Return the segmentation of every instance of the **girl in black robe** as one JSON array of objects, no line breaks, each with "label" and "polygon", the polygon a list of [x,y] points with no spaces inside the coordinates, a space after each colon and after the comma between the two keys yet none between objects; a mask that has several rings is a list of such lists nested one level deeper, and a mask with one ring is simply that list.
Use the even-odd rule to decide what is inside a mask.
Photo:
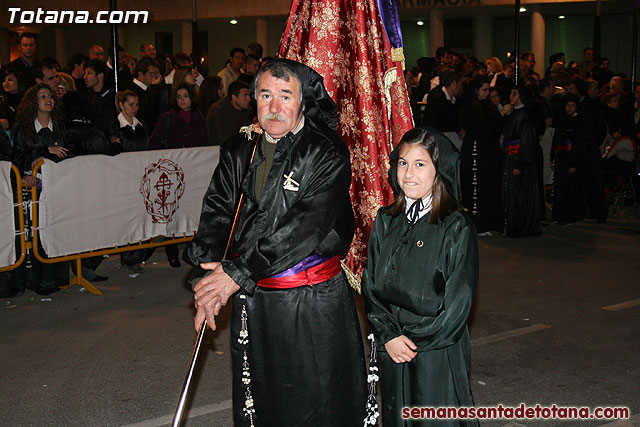
[{"label": "girl in black robe", "polygon": [[564,110],[566,114],[560,118],[556,126],[551,149],[551,163],[554,173],[554,193],[552,215],[552,219],[561,224],[577,222],[583,218],[584,207],[583,188],[584,148],[584,125],[581,114],[577,111],[579,100],[575,95],[567,94],[563,97]]},{"label": "girl in black robe", "polygon": [[[368,260],[363,276],[362,285],[368,317],[375,336],[382,389],[382,416],[384,427],[405,426],[402,407],[457,407],[474,405],[469,380],[470,342],[466,322],[477,287],[478,273],[478,253],[476,232],[471,218],[457,206],[459,154],[449,140],[436,130],[417,128],[406,133],[390,156],[391,164],[389,176],[396,198],[392,205],[379,209],[369,241]],[[478,425],[477,420],[449,419],[437,425]]]},{"label": "girl in black robe", "polygon": [[505,159],[503,169],[503,205],[504,225],[503,234],[507,237],[537,236],[541,234],[540,195],[539,191],[536,164],[536,157],[539,144],[534,120],[529,113],[525,105],[527,101],[527,91],[523,88],[513,88],[510,93],[510,102],[514,111],[506,117],[503,133],[503,144],[505,152]]},{"label": "girl in black robe", "polygon": [[501,166],[502,154],[500,149],[501,115],[489,98],[490,89],[489,84],[491,80],[487,77],[482,77],[473,81],[461,108],[461,127],[464,131],[462,146],[461,179],[462,199],[464,206],[470,211],[477,230],[480,235],[490,235],[490,231],[497,231],[502,229],[501,196]]}]

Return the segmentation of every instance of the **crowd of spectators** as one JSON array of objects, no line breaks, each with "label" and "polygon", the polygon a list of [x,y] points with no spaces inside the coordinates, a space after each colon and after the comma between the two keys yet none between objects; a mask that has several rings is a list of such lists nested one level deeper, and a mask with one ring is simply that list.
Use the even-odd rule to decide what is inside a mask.
[{"label": "crowd of spectators", "polygon": [[[640,84],[632,88],[630,79],[609,69],[609,59],[595,57],[593,48],[584,48],[582,61],[566,63],[565,53],[552,54],[543,76],[535,71],[536,58],[532,52],[522,53],[519,58],[518,85],[515,78],[515,57],[504,62],[494,56],[481,61],[440,47],[435,58],[419,58],[416,66],[405,73],[415,123],[436,128],[449,136],[462,152],[461,175],[463,204],[472,213],[479,235],[489,235],[497,231],[513,237],[541,234],[541,227],[549,220],[564,226],[586,218],[604,222],[608,211],[603,170],[610,166],[617,172],[631,166],[606,157],[606,149],[622,137],[637,141],[640,136]],[[547,218],[546,202],[552,206],[551,218]],[[545,192],[545,184],[553,190]]]},{"label": "crowd of spectators", "polygon": [[[157,51],[151,43],[142,43],[138,58],[118,47],[118,69],[114,70],[113,61],[102,46],[95,44],[87,52],[74,54],[64,70],[54,58],[37,59],[37,36],[23,32],[18,41],[21,55],[1,69],[2,89],[0,93],[0,160],[9,160],[19,168],[27,187],[37,186],[37,180],[29,173],[39,160],[47,159],[58,162],[71,157],[93,154],[116,155],[123,152],[190,147],[221,144],[241,127],[252,123],[255,115],[249,85],[262,63],[271,58],[262,58],[262,47],[256,43],[249,45],[250,55],[238,47],[232,49],[226,65],[216,76],[202,77],[189,54],[180,52],[170,57]],[[32,288],[42,294],[54,291],[68,280],[68,267],[65,263],[66,272],[51,274],[41,271]],[[121,258],[122,268],[135,275],[143,272],[142,263],[150,256],[151,251],[139,250],[124,254]],[[83,259],[83,276],[91,281],[107,280],[95,272],[102,258]],[[170,266],[180,267],[178,252],[176,246],[165,246]]]}]

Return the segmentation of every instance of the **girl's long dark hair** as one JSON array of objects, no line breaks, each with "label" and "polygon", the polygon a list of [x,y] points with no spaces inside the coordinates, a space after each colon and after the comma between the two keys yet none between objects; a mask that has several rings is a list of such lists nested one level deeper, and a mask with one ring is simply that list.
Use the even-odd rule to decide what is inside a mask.
[{"label": "girl's long dark hair", "polygon": [[438,146],[435,137],[427,130],[420,128],[414,128],[404,134],[400,142],[394,151],[397,151],[397,155],[390,158],[391,166],[389,177],[391,185],[395,195],[395,199],[388,212],[388,214],[393,216],[404,215],[406,206],[405,195],[398,182],[397,176],[397,172],[400,153],[411,146],[420,146],[428,152],[436,169],[436,174],[433,185],[432,194],[432,209],[428,223],[436,224],[440,221],[444,220],[447,216],[459,209],[458,203],[454,198],[447,190],[438,169],[439,153]]},{"label": "girl's long dark hair", "polygon": [[64,124],[63,117],[59,102],[54,93],[48,85],[44,84],[39,84],[27,90],[18,107],[16,115],[16,122],[14,126],[14,131],[21,129],[25,136],[30,139],[35,136],[35,130],[34,121],[38,114],[38,93],[41,89],[45,89],[49,91],[53,97],[54,101],[54,107],[51,113],[51,119],[54,130],[58,135],[62,135],[64,131]]}]

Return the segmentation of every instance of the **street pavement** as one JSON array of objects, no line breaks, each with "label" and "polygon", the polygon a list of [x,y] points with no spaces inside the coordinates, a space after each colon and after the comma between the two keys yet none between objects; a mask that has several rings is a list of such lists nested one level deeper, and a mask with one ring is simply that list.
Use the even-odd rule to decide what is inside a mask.
[{"label": "street pavement", "polygon": [[[640,426],[640,220],[613,219],[604,224],[584,221],[574,225],[545,227],[543,237],[508,239],[497,236],[480,238],[480,283],[469,321],[472,344],[471,381],[476,406],[550,405],[588,407],[620,406],[630,408],[630,420],[482,420],[481,426]],[[188,268],[171,269],[161,248],[146,264],[144,273],[132,278],[120,269],[117,255],[106,259],[97,272],[111,279],[96,285],[106,294],[99,298],[76,286],[48,296],[39,296],[29,291],[18,297],[0,300],[0,426],[127,426],[146,427],[170,425],[176,406],[195,339],[192,291],[183,284]],[[228,323],[230,307],[224,308],[219,323],[219,330],[208,334],[183,426],[231,426],[231,382]],[[364,338],[368,331],[362,299],[357,297]]]}]

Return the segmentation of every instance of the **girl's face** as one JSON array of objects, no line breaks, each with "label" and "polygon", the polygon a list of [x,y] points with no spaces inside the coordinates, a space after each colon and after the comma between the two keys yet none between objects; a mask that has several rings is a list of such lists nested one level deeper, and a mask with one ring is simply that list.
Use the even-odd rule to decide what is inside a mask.
[{"label": "girl's face", "polygon": [[568,116],[572,116],[576,113],[577,107],[577,106],[575,102],[566,102],[565,107],[565,111]]},{"label": "girl's face", "polygon": [[179,108],[183,111],[190,111],[192,103],[187,90],[185,89],[179,89],[176,93],[176,102]]},{"label": "girl's face", "polygon": [[189,84],[191,85],[195,85],[196,82],[195,77],[192,72],[188,72],[185,76],[184,78],[184,82]]},{"label": "girl's face", "polygon": [[8,74],[4,79],[3,83],[3,87],[4,91],[11,94],[15,94],[18,93],[19,88],[17,79],[15,75],[13,74]]},{"label": "girl's face", "polygon": [[489,95],[490,89],[489,83],[483,83],[477,91],[477,95],[479,100],[485,100],[487,99]]},{"label": "girl's face", "polygon": [[37,98],[38,112],[41,113],[51,113],[54,107],[55,103],[54,97],[52,93],[49,89],[40,89],[37,94]]},{"label": "girl's face", "polygon": [[619,97],[615,96],[609,101],[608,106],[614,109],[619,109],[619,106],[620,102]]},{"label": "girl's face", "polygon": [[126,117],[131,119],[135,117],[138,111],[139,107],[139,101],[138,97],[130,96],[126,98],[124,102],[120,102],[119,105],[123,113]]},{"label": "girl's face", "polygon": [[421,146],[414,144],[410,144],[401,150],[398,163],[397,174],[397,179],[400,187],[406,196],[414,200],[425,197],[431,193],[436,174],[436,170],[429,153],[426,149]]},{"label": "girl's face", "polygon": [[520,95],[518,91],[519,90],[513,90],[511,91],[510,96],[510,104],[513,106],[515,106],[519,104],[521,100],[520,99]]}]

